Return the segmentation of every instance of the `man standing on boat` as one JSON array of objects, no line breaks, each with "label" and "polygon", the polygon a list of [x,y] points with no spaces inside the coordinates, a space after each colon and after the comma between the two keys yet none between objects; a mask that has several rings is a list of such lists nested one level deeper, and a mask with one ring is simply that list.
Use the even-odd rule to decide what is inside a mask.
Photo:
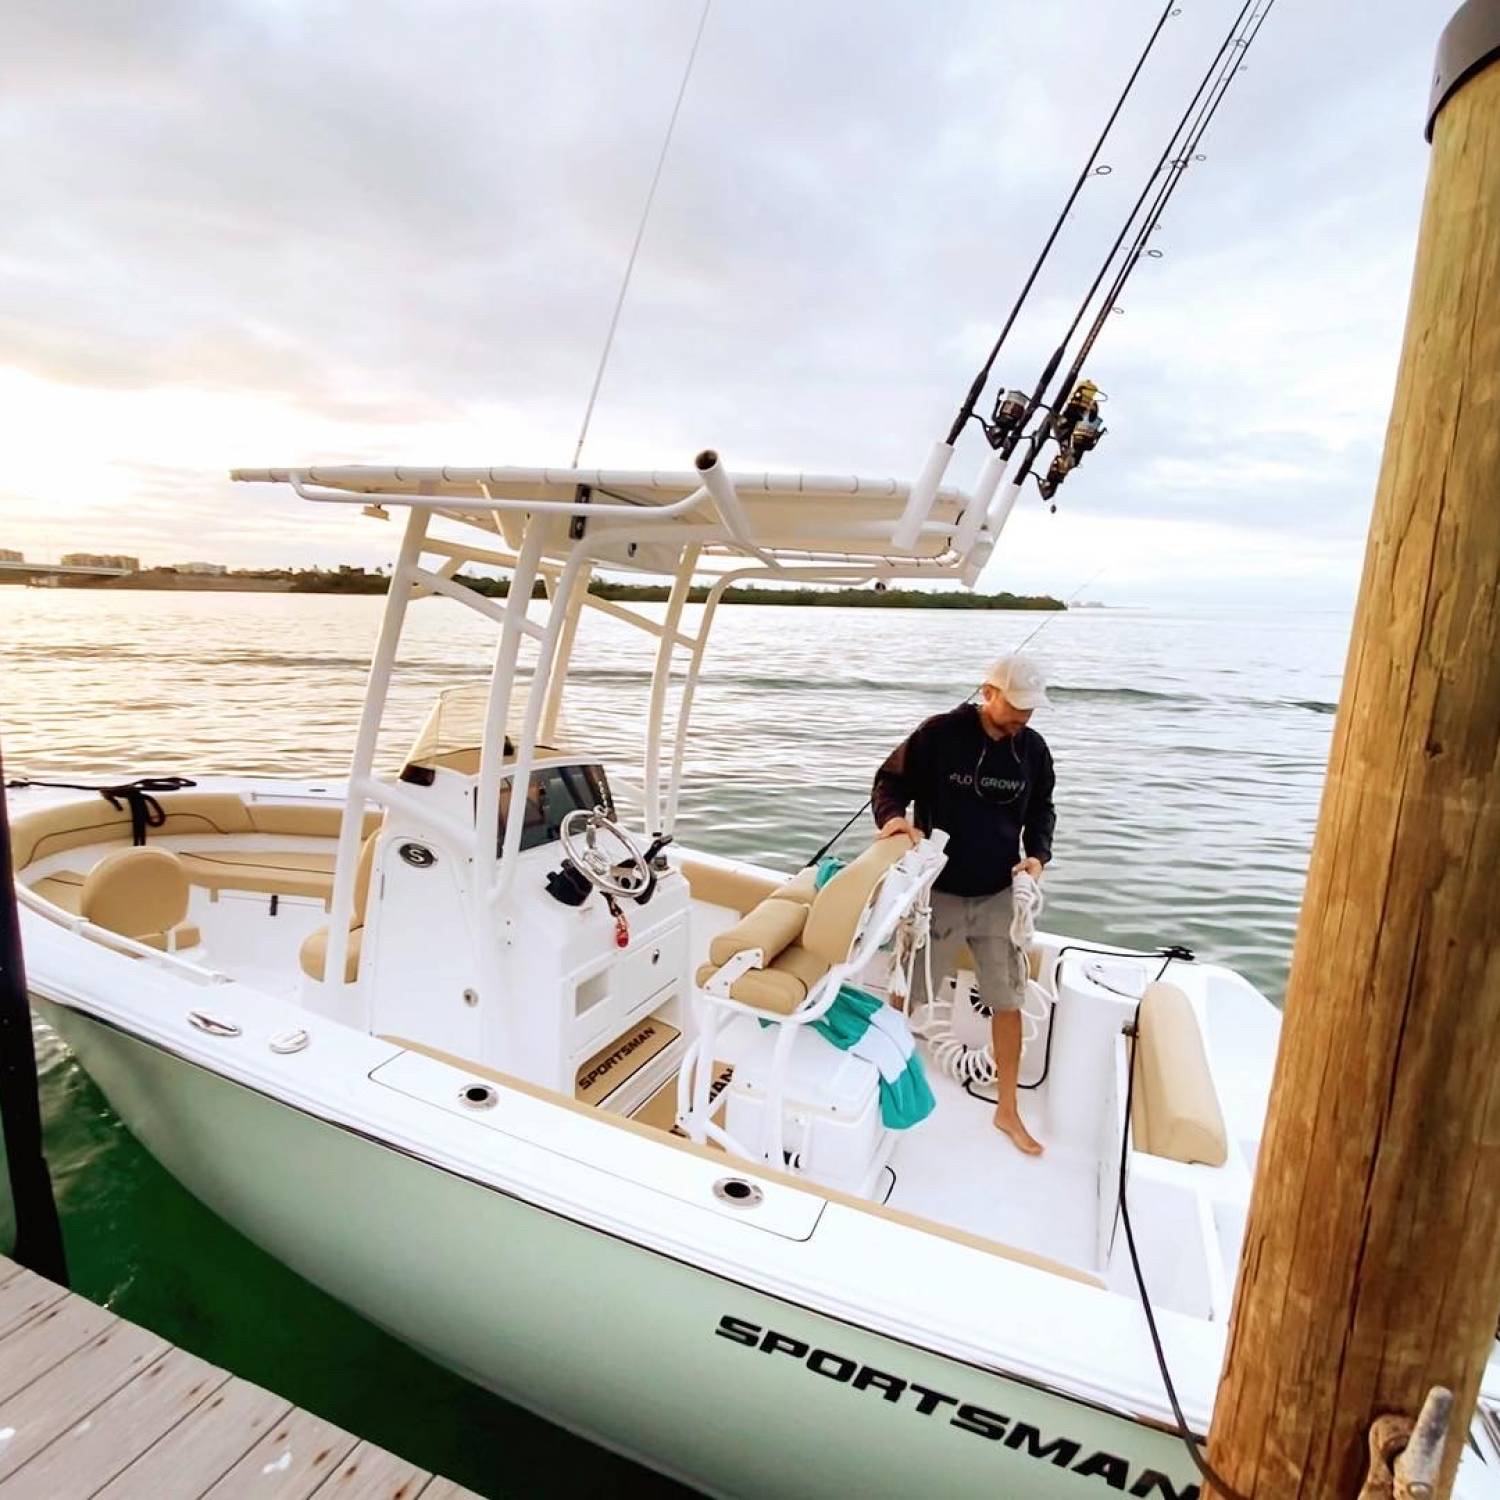
[{"label": "man standing on boat", "polygon": [[[1027,726],[1034,710],[1048,705],[1044,675],[1035,661],[1015,653],[995,662],[981,688],[981,699],[927,719],[887,757],[875,776],[871,803],[881,838],[904,833],[916,839],[936,827],[948,832],[947,861],[933,888],[931,921],[932,971],[936,982],[954,970],[959,949],[966,944],[973,956],[981,1001],[990,1009],[999,1094],[993,1123],[1026,1155],[1040,1155],[1043,1149],[1021,1120],[1017,1099],[1027,958],[1011,938],[1013,876],[1024,871],[1039,880],[1052,850],[1054,769],[1045,739]],[[926,1000],[924,963],[918,962],[914,999]]]}]

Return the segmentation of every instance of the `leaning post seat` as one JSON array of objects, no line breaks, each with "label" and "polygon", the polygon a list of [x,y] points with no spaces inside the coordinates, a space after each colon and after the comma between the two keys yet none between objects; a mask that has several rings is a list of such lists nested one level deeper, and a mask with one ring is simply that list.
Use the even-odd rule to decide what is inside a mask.
[{"label": "leaning post seat", "polygon": [[[698,1035],[679,1077],[679,1115],[689,1137],[700,1142],[710,1138],[745,1156],[781,1163],[781,1089],[795,1034],[826,1011],[844,980],[869,957],[860,941],[876,899],[889,873],[915,846],[906,836],[878,840],[817,891],[813,871],[806,870],[761,901],[737,923],[712,938],[708,960],[696,972]],[[727,1092],[711,1100],[712,1078],[721,1028],[737,1012],[778,1027],[759,1150],[752,1150],[732,1140],[710,1116],[727,1101]],[[912,899],[934,879],[940,860],[913,886]]]}]

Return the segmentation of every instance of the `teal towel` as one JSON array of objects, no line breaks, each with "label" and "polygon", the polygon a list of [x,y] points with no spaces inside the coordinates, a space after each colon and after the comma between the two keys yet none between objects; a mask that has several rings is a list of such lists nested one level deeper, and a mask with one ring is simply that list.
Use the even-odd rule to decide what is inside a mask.
[{"label": "teal towel", "polygon": [[879,1092],[882,1123],[890,1130],[906,1130],[921,1122],[934,1110],[936,1102],[904,1017],[875,995],[851,985],[844,985],[824,1015],[810,1025],[838,1050],[851,1052],[874,1064],[879,1074]]}]

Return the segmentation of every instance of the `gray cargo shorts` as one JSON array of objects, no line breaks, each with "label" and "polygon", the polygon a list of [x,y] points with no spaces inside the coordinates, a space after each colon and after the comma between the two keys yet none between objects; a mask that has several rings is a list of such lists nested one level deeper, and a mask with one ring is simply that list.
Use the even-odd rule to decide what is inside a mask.
[{"label": "gray cargo shorts", "polygon": [[[981,1002],[995,1012],[1017,1010],[1023,1006],[1028,971],[1027,956],[1009,937],[1013,914],[1012,890],[1008,889],[982,897],[966,897],[935,890],[931,894],[931,968],[934,986],[941,990],[944,979],[956,970],[959,951],[965,944],[972,953]],[[918,1004],[927,1002],[926,957],[918,953],[913,981],[913,998]]]}]

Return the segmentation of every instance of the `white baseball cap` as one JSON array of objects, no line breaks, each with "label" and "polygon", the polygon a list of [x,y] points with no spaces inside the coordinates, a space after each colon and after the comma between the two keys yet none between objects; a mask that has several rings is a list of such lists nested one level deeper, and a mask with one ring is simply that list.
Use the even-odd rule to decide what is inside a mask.
[{"label": "white baseball cap", "polygon": [[1032,710],[1051,706],[1046,690],[1046,674],[1034,659],[1019,653],[1003,655],[993,664],[985,679],[986,684],[994,686],[1011,706],[1019,710]]}]

